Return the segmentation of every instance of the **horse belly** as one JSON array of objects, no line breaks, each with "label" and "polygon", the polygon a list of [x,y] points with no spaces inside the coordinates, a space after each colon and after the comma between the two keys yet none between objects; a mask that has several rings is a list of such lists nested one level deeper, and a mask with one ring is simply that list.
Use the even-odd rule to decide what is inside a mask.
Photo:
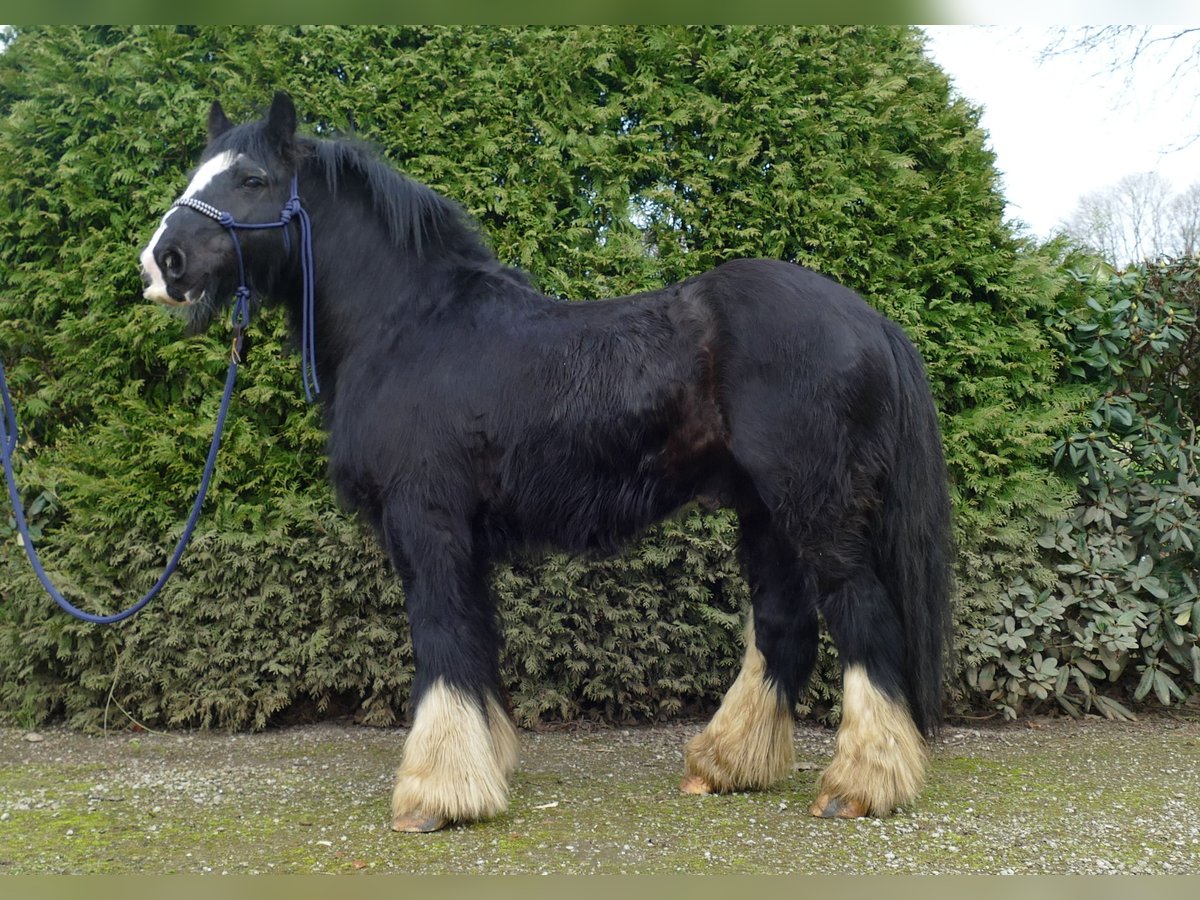
[{"label": "horse belly", "polygon": [[726,494],[729,458],[727,434],[715,403],[705,401],[701,391],[688,390],[668,405],[668,415],[635,423],[614,423],[610,429],[599,427],[592,432],[604,436],[590,439],[585,434],[566,441],[544,433],[545,442],[535,449],[527,445],[514,456],[507,487],[510,531],[514,525],[526,542],[549,545],[573,552],[611,553],[652,525],[697,498],[720,501]]}]

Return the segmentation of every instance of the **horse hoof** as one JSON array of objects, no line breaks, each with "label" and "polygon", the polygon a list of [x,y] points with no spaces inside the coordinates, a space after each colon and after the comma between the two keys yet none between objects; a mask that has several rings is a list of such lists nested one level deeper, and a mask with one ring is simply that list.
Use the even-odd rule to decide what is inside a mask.
[{"label": "horse hoof", "polygon": [[437,831],[447,826],[450,822],[447,818],[435,815],[426,816],[418,814],[396,816],[393,820],[391,827],[394,832],[415,833],[428,833]]},{"label": "horse hoof", "polygon": [[684,777],[680,783],[680,789],[683,793],[697,795],[705,795],[715,793],[714,789],[702,776],[695,774],[691,774]]},{"label": "horse hoof", "polygon": [[810,808],[810,814],[814,817],[848,819],[867,817],[869,813],[865,805],[857,801],[829,795],[822,795]]}]

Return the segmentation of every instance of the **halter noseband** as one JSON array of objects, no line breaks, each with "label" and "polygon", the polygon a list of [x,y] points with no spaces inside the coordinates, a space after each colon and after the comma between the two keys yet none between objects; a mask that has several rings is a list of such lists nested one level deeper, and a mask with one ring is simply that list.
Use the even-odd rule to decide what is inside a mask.
[{"label": "halter noseband", "polygon": [[311,218],[303,206],[298,193],[298,174],[293,174],[290,189],[290,197],[283,207],[277,221],[265,223],[244,223],[236,221],[232,215],[194,197],[184,197],[175,201],[171,206],[189,208],[210,218],[227,229],[233,244],[237,260],[239,285],[236,290],[232,316],[232,325],[235,331],[235,355],[243,332],[250,319],[249,303],[250,291],[247,282],[242,252],[237,234],[238,229],[253,230],[284,228],[283,235],[286,250],[290,253],[290,237],[286,226],[298,215],[301,237],[301,264],[303,280],[301,346],[303,384],[306,398],[311,403],[320,390],[315,363],[315,283],[311,233]]}]

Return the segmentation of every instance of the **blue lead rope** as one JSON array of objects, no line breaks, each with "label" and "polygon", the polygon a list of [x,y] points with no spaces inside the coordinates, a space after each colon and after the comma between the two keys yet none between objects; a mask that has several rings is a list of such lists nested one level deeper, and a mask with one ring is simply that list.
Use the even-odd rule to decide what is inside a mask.
[{"label": "blue lead rope", "polygon": [[294,216],[299,216],[301,239],[300,249],[303,284],[302,313],[302,376],[306,399],[311,403],[320,389],[316,374],[315,351],[315,284],[311,234],[311,220],[298,195],[298,177],[293,175],[290,198],[275,223],[238,223],[231,215],[195,198],[182,198],[172,205],[190,208],[214,219],[228,230],[236,252],[239,274],[239,285],[235,294],[231,319],[234,335],[226,381],[199,489],[179,542],[159,579],[143,597],[125,610],[107,615],[92,614],[78,608],[62,595],[44,569],[31,537],[14,475],[13,456],[19,441],[18,423],[1,359],[0,364],[0,394],[3,404],[3,414],[0,418],[0,446],[8,492],[25,552],[43,587],[63,610],[79,619],[96,624],[110,624],[125,620],[138,612],[154,599],[174,573],[193,534],[212,478],[240,362],[245,329],[250,319],[250,290],[246,281],[242,254],[237,229],[283,228],[285,246],[290,252],[290,241],[286,227]]},{"label": "blue lead rope", "polygon": [[14,474],[13,454],[18,442],[18,423],[5,376],[3,364],[0,360],[0,391],[3,401],[3,419],[0,423],[0,446],[8,492],[22,544],[36,575],[48,593],[64,611],[82,620],[97,624],[109,624],[119,622],[137,613],[158,594],[175,571],[194,532],[215,466],[225,422],[236,379],[247,313],[246,302],[239,298],[234,311],[235,336],[224,390],[199,490],[182,535],[166,567],[158,580],[144,596],[125,610],[107,615],[96,615],[80,609],[71,603],[55,586],[44,569],[29,531]]}]

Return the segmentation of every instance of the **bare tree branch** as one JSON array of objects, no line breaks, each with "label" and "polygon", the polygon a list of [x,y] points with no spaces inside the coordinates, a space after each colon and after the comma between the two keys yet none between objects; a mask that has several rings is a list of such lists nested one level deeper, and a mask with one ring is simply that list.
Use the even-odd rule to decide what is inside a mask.
[{"label": "bare tree branch", "polygon": [[1064,223],[1065,233],[1119,267],[1143,261],[1194,255],[1200,247],[1200,181],[1180,194],[1172,196],[1170,183],[1157,173],[1149,172],[1126,176],[1110,187],[1085,195],[1070,218]]},{"label": "bare tree branch", "polygon": [[[1038,56],[1041,62],[1072,55],[1084,56],[1097,67],[1096,74],[1120,75],[1124,83],[1124,96],[1128,97],[1141,76],[1156,78],[1155,94],[1169,96],[1178,93],[1184,80],[1200,72],[1200,27],[1176,27],[1145,25],[1094,25],[1055,28]],[[1180,117],[1193,119],[1200,103],[1200,92],[1195,91],[1181,100]],[[1189,138],[1175,149],[1187,148],[1200,140],[1200,125]],[[1168,75],[1156,74],[1168,70]]]}]

